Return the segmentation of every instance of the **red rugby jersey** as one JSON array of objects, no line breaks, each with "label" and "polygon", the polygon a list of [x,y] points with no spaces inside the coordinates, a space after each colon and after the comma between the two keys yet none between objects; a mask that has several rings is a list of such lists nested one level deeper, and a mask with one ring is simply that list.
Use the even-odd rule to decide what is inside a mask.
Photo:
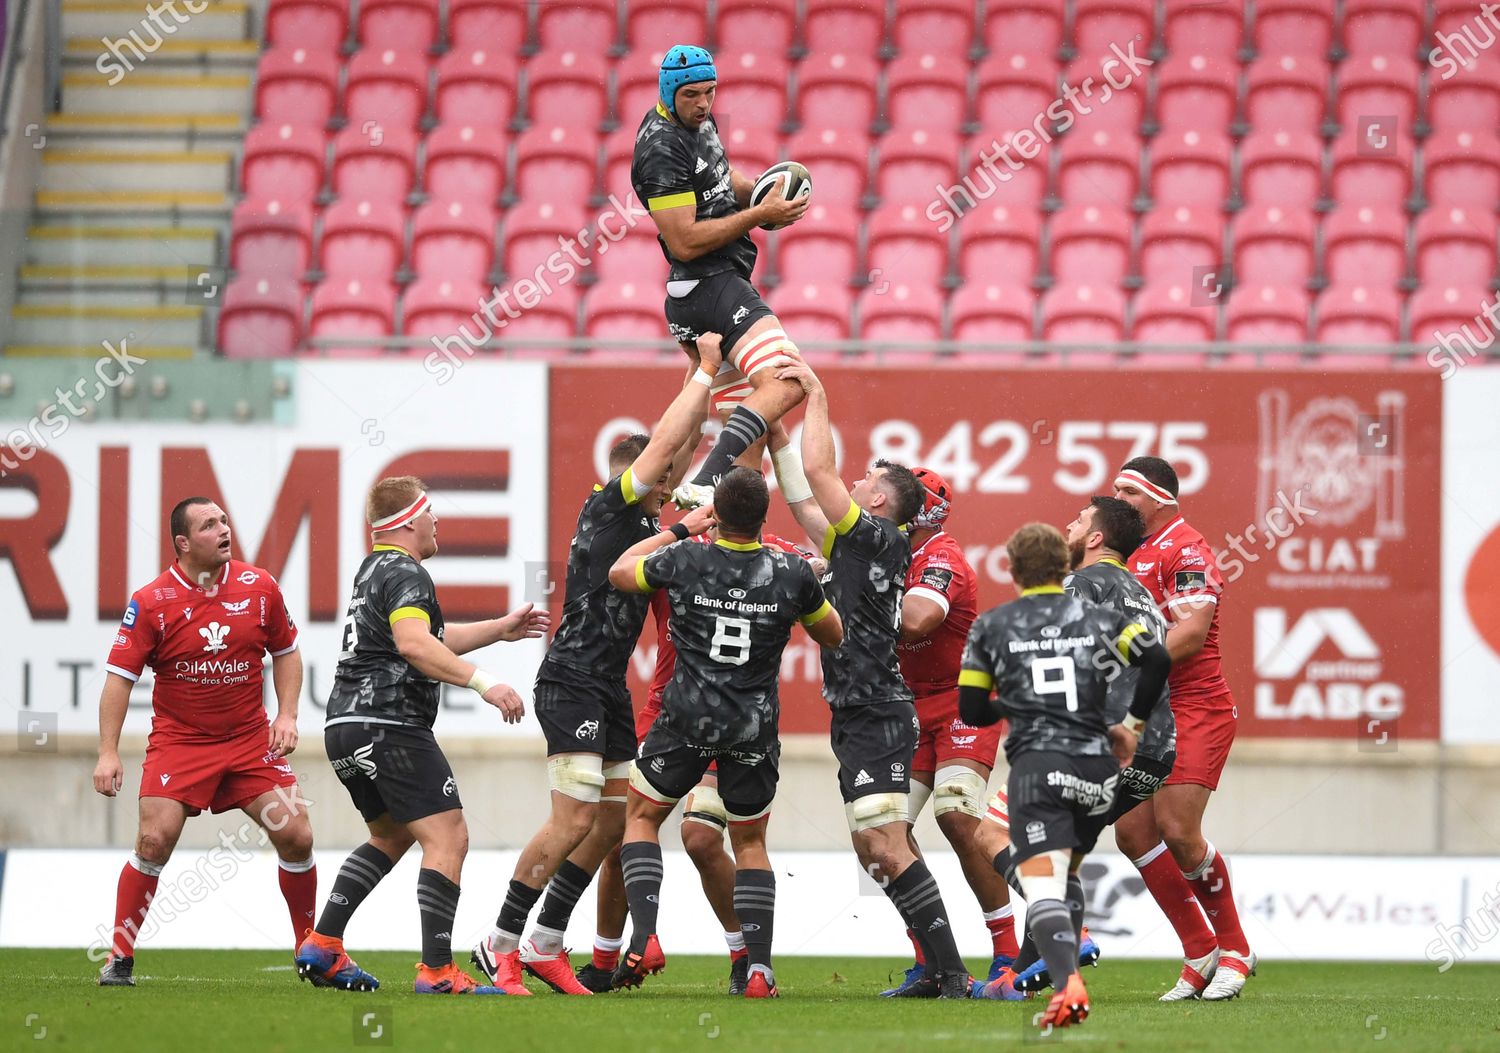
[{"label": "red rugby jersey", "polygon": [[1214,552],[1203,536],[1178,516],[1155,534],[1145,539],[1129,559],[1130,569],[1152,596],[1170,626],[1195,605],[1206,603],[1213,604],[1212,621],[1203,647],[1195,656],[1173,665],[1169,678],[1170,698],[1173,705],[1225,696],[1230,691],[1223,675],[1219,638],[1219,607],[1224,588]]},{"label": "red rugby jersey", "polygon": [[977,578],[957,540],[941,530],[915,550],[906,581],[906,594],[920,596],[935,603],[943,609],[945,617],[937,629],[923,639],[898,644],[898,654],[902,676],[917,697],[922,698],[956,690],[963,652],[970,629],[977,616]]}]

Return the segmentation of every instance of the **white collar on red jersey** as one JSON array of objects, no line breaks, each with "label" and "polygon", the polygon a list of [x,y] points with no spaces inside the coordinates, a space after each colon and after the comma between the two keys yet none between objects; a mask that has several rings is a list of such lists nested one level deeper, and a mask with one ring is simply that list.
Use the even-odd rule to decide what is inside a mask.
[{"label": "white collar on red jersey", "polygon": [[[174,561],[169,570],[176,580],[186,588],[190,590],[195,589],[201,589],[202,587],[188,581],[181,572],[178,563]],[[221,586],[227,584],[229,578],[230,562],[226,561],[223,567],[222,573],[217,584]]]},{"label": "white collar on red jersey", "polygon": [[914,558],[918,555],[931,543],[937,539],[944,536],[946,531],[939,529],[936,533],[921,544],[913,553]]},{"label": "white collar on red jersey", "polygon": [[1147,538],[1141,543],[1140,548],[1144,548],[1152,544],[1156,544],[1164,540],[1177,527],[1185,525],[1185,520],[1183,516],[1178,516],[1157,534]]}]

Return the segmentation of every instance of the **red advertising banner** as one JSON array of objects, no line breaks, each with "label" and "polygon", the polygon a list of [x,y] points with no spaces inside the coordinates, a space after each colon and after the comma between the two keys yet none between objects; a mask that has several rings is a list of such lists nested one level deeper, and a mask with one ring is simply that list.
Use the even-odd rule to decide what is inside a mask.
[{"label": "red advertising banner", "polygon": [[[1439,733],[1438,661],[1441,440],[1440,382],[1435,375],[1274,373],[1058,372],[966,369],[828,368],[821,371],[829,393],[842,471],[852,480],[876,457],[928,466],[944,476],[957,493],[948,526],[979,573],[981,610],[1013,598],[1004,551],[1005,539],[1020,524],[1038,519],[1064,527],[1093,494],[1109,494],[1117,467],[1132,456],[1151,454],[1170,460],[1180,476],[1182,514],[1214,545],[1226,587],[1220,606],[1220,642],[1244,737],[1370,737],[1370,749],[1391,738],[1434,739]],[[561,569],[582,501],[604,474],[608,448],[623,434],[650,426],[683,381],[681,367],[559,367],[551,370],[550,559]],[[796,632],[783,660],[783,731],[818,732],[828,727],[815,645]],[[655,662],[655,631],[648,625],[632,664],[631,689],[641,699]],[[792,538],[800,536],[785,506],[775,496],[769,529]]]}]

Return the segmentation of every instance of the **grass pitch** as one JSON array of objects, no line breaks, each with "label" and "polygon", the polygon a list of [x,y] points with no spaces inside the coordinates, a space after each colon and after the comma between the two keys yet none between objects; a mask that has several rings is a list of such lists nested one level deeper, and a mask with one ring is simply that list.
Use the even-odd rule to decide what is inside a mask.
[{"label": "grass pitch", "polygon": [[1500,965],[1461,965],[1441,975],[1432,965],[1268,962],[1240,999],[1230,1003],[1157,1004],[1179,966],[1170,962],[1110,961],[1085,971],[1094,1012],[1083,1026],[1042,1039],[1030,1019],[1045,1003],[891,1001],[874,997],[906,963],[879,959],[782,958],[776,965],[781,999],[757,1004],[724,995],[728,964],[723,958],[676,957],[641,989],[588,999],[556,997],[534,980],[535,998],[417,997],[411,990],[414,954],[355,952],[359,963],[384,981],[381,991],[363,995],[314,988],[297,980],[287,957],[271,953],[148,950],[137,959],[135,989],[100,989],[93,983],[97,968],[77,950],[0,950],[4,1012],[0,1016],[0,1050],[107,1050],[111,1053],[232,1050],[325,1051],[352,1049],[455,1050],[700,1051],[856,1050],[863,1053],[1061,1046],[1106,1050],[1363,1050],[1500,1050]]}]

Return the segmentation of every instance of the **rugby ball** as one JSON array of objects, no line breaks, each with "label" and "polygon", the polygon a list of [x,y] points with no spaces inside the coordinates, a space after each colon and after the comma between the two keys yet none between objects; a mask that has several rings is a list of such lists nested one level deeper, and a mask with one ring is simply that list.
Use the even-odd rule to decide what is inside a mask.
[{"label": "rugby ball", "polygon": [[[750,206],[757,206],[780,182],[784,198],[789,200],[810,197],[812,186],[809,172],[805,166],[795,161],[782,161],[768,168],[756,181],[750,197]],[[774,230],[779,229],[787,224],[763,224],[761,229]]]}]

